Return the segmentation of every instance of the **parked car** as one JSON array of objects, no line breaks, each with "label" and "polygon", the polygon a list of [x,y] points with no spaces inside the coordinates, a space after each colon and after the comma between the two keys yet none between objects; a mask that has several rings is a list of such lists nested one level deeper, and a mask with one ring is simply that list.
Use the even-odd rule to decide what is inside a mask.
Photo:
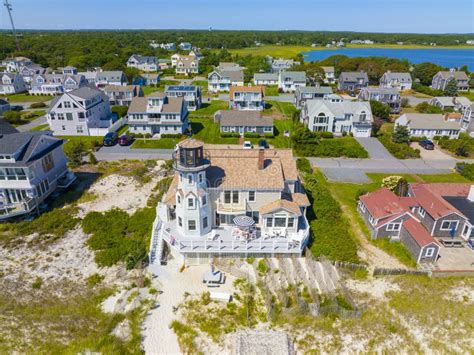
[{"label": "parked car", "polygon": [[266,140],[265,139],[261,139],[258,144],[259,148],[261,148],[265,149],[269,148],[269,146]]},{"label": "parked car", "polygon": [[428,140],[421,140],[420,142],[419,140],[419,145],[425,149],[428,150],[434,150],[434,145],[432,141]]},{"label": "parked car", "polygon": [[132,144],[134,139],[132,136],[126,135],[121,135],[118,140],[118,144],[121,146],[127,146]]},{"label": "parked car", "polygon": [[118,134],[115,132],[109,132],[104,136],[103,143],[104,146],[113,146],[117,143],[118,139]]},{"label": "parked car", "polygon": [[253,147],[252,143],[249,141],[245,141],[243,145],[243,149],[252,149]]}]

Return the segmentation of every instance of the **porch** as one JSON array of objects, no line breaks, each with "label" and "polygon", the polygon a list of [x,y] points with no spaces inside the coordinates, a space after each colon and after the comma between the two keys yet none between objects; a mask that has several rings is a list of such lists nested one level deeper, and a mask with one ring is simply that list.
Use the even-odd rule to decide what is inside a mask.
[{"label": "porch", "polygon": [[284,233],[280,232],[268,233],[264,232],[258,226],[255,233],[251,233],[249,238],[237,238],[235,232],[236,226],[226,226],[214,227],[210,233],[202,236],[187,236],[183,235],[177,230],[175,221],[160,223],[155,223],[155,227],[163,240],[176,250],[182,254],[191,253],[232,254],[238,253],[247,254],[294,254],[301,255],[302,252],[309,239],[309,227],[305,218],[301,218],[299,231],[295,233]]}]

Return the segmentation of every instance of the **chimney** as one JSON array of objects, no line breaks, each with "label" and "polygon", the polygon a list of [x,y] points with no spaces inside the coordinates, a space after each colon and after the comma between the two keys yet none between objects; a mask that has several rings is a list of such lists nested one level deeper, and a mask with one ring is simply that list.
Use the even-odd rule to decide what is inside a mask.
[{"label": "chimney", "polygon": [[260,147],[258,153],[258,168],[259,170],[263,170],[265,166],[264,165],[264,158],[265,152],[264,147]]},{"label": "chimney", "polygon": [[471,185],[470,188],[469,193],[467,199],[472,202],[474,202],[474,185]]}]

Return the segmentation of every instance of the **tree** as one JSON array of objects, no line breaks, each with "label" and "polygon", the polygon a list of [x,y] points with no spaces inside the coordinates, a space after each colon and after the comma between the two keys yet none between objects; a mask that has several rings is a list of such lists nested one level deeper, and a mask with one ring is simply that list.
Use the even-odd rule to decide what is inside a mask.
[{"label": "tree", "polygon": [[444,90],[444,94],[447,96],[456,96],[458,92],[457,80],[453,77],[448,81]]},{"label": "tree", "polygon": [[73,141],[71,146],[66,150],[66,154],[73,165],[78,165],[82,164],[83,160],[83,158],[87,152],[84,142],[80,141]]},{"label": "tree", "polygon": [[93,152],[91,152],[93,151],[89,152],[89,163],[93,165],[95,165],[99,162],[98,161]]},{"label": "tree", "polygon": [[435,64],[427,62],[426,62],[415,65],[412,74],[414,77],[419,79],[421,84],[429,86],[430,84],[431,86],[433,76],[438,72],[443,70],[443,68]]},{"label": "tree", "polygon": [[425,101],[415,106],[415,110],[420,113],[428,113],[433,114],[438,113],[442,113],[442,109],[436,106],[432,105]]},{"label": "tree", "polygon": [[21,115],[22,117],[21,113],[13,110],[9,110],[11,111],[5,111],[3,115],[6,121],[11,124],[21,124],[22,122]]},{"label": "tree", "polygon": [[388,119],[390,115],[390,107],[387,105],[378,101],[371,100],[370,103],[372,114],[376,117],[382,119]]},{"label": "tree", "polygon": [[407,146],[410,142],[410,134],[408,129],[407,126],[401,125],[397,125],[394,132],[392,136],[392,141],[395,143],[403,144],[407,144]]},{"label": "tree", "polygon": [[119,118],[125,117],[128,111],[128,107],[127,106],[123,106],[117,105],[111,107],[111,112],[113,112],[117,114]]},{"label": "tree", "polygon": [[375,118],[374,119],[372,125],[372,130],[371,134],[374,138],[375,137],[379,134],[378,133],[384,122],[385,121],[377,117]]}]

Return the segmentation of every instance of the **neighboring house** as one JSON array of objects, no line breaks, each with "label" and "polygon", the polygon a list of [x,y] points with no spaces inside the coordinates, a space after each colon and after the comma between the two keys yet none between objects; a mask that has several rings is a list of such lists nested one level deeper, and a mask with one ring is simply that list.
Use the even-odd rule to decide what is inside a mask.
[{"label": "neighboring house", "polygon": [[394,88],[379,88],[367,87],[361,89],[358,96],[358,99],[364,101],[377,101],[387,105],[390,107],[390,113],[399,113],[401,108],[401,96],[398,90]]},{"label": "neighboring house", "polygon": [[409,73],[387,71],[381,76],[379,83],[380,88],[395,89],[400,91],[405,90],[410,90],[412,87],[412,79]]},{"label": "neighboring house", "polygon": [[[164,242],[181,254],[185,261],[187,257],[204,262],[218,255],[238,256],[291,255],[300,256],[309,241],[309,225],[305,216],[306,210],[310,203],[299,179],[296,163],[291,150],[262,149],[258,150],[230,149],[204,149],[203,143],[193,139],[189,139],[179,143],[175,152],[173,165],[175,172],[175,176],[167,192],[158,206],[151,244],[155,258],[161,259]],[[251,228],[242,226],[251,224]],[[243,227],[237,227],[236,223]]]},{"label": "neighboring house", "polygon": [[10,94],[14,94],[23,92],[27,91],[27,89],[23,78],[21,74],[15,73],[9,73],[5,72],[0,74],[0,94],[5,95]]},{"label": "neighboring house", "polygon": [[283,59],[279,58],[281,59],[276,59],[272,60],[271,64],[272,72],[278,73],[278,72],[282,71],[286,71],[290,69],[294,66],[301,64],[298,62],[293,60]]},{"label": "neighboring house", "polygon": [[159,70],[163,70],[171,68],[171,60],[169,59],[159,59],[158,64],[158,68]]},{"label": "neighboring house", "polygon": [[233,86],[230,88],[229,101],[229,105],[231,109],[244,110],[250,110],[261,111],[265,109],[264,94],[265,96],[265,87],[261,86]]},{"label": "neighboring house", "polygon": [[240,66],[239,64],[231,62],[220,62],[218,66],[214,69],[216,69],[220,71],[242,71],[246,68]]},{"label": "neighboring house", "polygon": [[244,74],[242,70],[236,70],[224,71],[216,69],[208,74],[208,91],[213,93],[229,91],[232,86],[244,86]]},{"label": "neighboring house", "polygon": [[171,56],[171,63],[172,67],[176,67],[178,61],[181,57],[181,54],[177,53],[176,53]]},{"label": "neighboring house", "polygon": [[443,249],[441,245],[448,243],[458,242],[462,244],[466,242],[473,244],[473,234],[474,186],[469,184],[445,183],[428,184],[424,183],[415,183],[409,185],[407,197],[399,197],[389,190],[384,188],[360,197],[358,205],[358,209],[370,231],[372,239],[385,238],[402,242],[414,257],[417,263],[428,262],[436,262]]},{"label": "neighboring house", "polygon": [[134,54],[128,59],[127,63],[127,67],[130,67],[138,69],[141,71],[148,72],[156,72],[158,69],[158,58],[154,56],[145,56]]},{"label": "neighboring house", "polygon": [[307,100],[320,99],[327,97],[332,94],[332,87],[323,86],[321,87],[298,87],[295,92],[294,103],[297,109],[302,109],[302,108]]},{"label": "neighboring house", "polygon": [[342,91],[354,92],[362,89],[363,88],[368,86],[369,82],[368,77],[366,72],[362,71],[358,72],[341,72],[338,79],[338,89]]},{"label": "neighboring house", "polygon": [[278,87],[280,91],[285,92],[295,92],[298,87],[306,87],[306,73],[301,71],[302,72],[298,72],[286,71],[283,70],[279,72],[278,83]]},{"label": "neighboring house", "polygon": [[34,76],[31,83],[31,87],[29,93],[33,95],[59,95],[79,88],[85,86],[87,82],[84,76],[79,74],[75,75],[55,74],[40,74]]},{"label": "neighboring house", "polygon": [[148,73],[140,75],[145,79],[145,85],[148,86],[152,85],[156,85],[160,83],[160,75],[158,74]]},{"label": "neighboring house", "polygon": [[465,112],[463,111],[473,103],[466,97],[461,96],[459,97],[435,97],[431,99],[429,103],[434,106],[438,107],[443,110],[454,110],[460,112]]},{"label": "neighboring house", "polygon": [[6,71],[10,73],[19,73],[21,69],[21,67],[30,65],[34,64],[31,60],[31,59],[24,57],[10,57],[12,58],[7,58],[2,61],[1,66],[6,68],[5,69]]},{"label": "neighboring house", "polygon": [[2,113],[10,110],[10,106],[9,102],[5,100],[0,98],[0,115],[4,114]]},{"label": "neighboring house", "polygon": [[191,43],[187,42],[182,42],[178,45],[181,50],[185,51],[189,51],[193,48],[192,47]]},{"label": "neighboring house", "polygon": [[65,75],[77,75],[78,73],[77,68],[72,66],[67,66],[63,68],[62,69],[62,73]]},{"label": "neighboring house", "polygon": [[435,114],[407,113],[399,117],[395,122],[395,126],[400,125],[407,126],[411,136],[418,137],[426,137],[430,139],[436,136],[446,136],[452,139],[458,138],[461,127],[461,116],[459,113]]},{"label": "neighboring house", "polygon": [[225,133],[239,133],[243,135],[248,132],[257,133],[261,135],[269,134],[274,135],[273,122],[273,118],[269,117],[262,117],[261,112],[255,111],[222,111],[220,110],[215,113],[214,118],[215,122],[220,123],[220,132]]},{"label": "neighboring house", "polygon": [[49,133],[41,132],[30,132],[20,133],[19,132],[3,132],[0,136],[0,219],[4,220],[12,217],[34,213],[39,213],[41,203],[57,189],[68,187],[75,179],[74,175],[67,169],[67,159],[63,151],[63,140],[53,137]]},{"label": "neighboring house", "polygon": [[202,99],[201,88],[200,86],[188,86],[173,85],[165,87],[165,94],[169,97],[183,97],[187,104],[187,108],[190,112],[200,108],[202,103]]},{"label": "neighboring house", "polygon": [[96,87],[100,88],[104,88],[106,86],[111,85],[122,86],[127,85],[127,79],[123,71],[99,71],[96,75],[95,83]]},{"label": "neighboring house", "polygon": [[188,112],[187,105],[183,97],[169,97],[165,94],[160,92],[156,92],[144,97],[134,97],[128,111],[128,116],[129,132],[136,134],[148,134],[152,135],[167,134],[184,134],[188,128]]},{"label": "neighboring house", "polygon": [[444,91],[448,82],[453,78],[457,81],[458,91],[465,91],[469,90],[469,78],[466,73],[461,71],[456,71],[455,69],[451,69],[448,71],[441,71],[436,74],[435,75],[432,80],[432,88],[436,90],[440,90]]},{"label": "neighboring house", "polygon": [[109,85],[104,88],[104,94],[108,97],[111,106],[116,105],[126,106],[130,106],[131,102],[134,97],[143,97],[143,92],[140,86],[136,85],[129,85],[125,86],[115,85]]},{"label": "neighboring house", "polygon": [[176,50],[176,46],[175,43],[160,43],[162,44],[158,44],[158,48],[159,47],[168,51],[174,51]]},{"label": "neighboring house", "polygon": [[324,75],[323,81],[324,83],[329,84],[335,83],[336,80],[335,75],[335,70],[333,66],[323,66],[321,67],[324,72],[325,76]]},{"label": "neighboring house", "polygon": [[195,47],[189,52],[189,56],[192,56],[200,60],[201,59],[203,58],[203,55],[200,49],[196,47]]},{"label": "neighboring house", "polygon": [[274,85],[278,85],[278,74],[274,73],[255,73],[253,79],[255,85],[269,86]]},{"label": "neighboring house", "polygon": [[471,104],[471,105],[465,108],[461,121],[461,129],[463,132],[467,132],[472,136],[474,132],[474,104]]},{"label": "neighboring house", "polygon": [[111,114],[109,100],[106,94],[99,90],[86,86],[80,88],[66,93],[52,100],[47,116],[47,120],[51,130],[57,135],[97,136],[109,130],[114,122],[115,116]]},{"label": "neighboring house", "polygon": [[43,74],[47,73],[47,69],[37,64],[32,64],[28,65],[25,65],[20,68],[19,73],[23,78],[24,82],[28,85],[30,84],[34,76],[38,74]]},{"label": "neighboring house", "polygon": [[175,70],[176,74],[186,75],[193,74],[198,74],[199,72],[199,61],[196,57],[190,56],[180,56],[176,64]]},{"label": "neighboring house", "polygon": [[308,129],[314,132],[331,132],[337,135],[347,133],[351,133],[356,137],[370,137],[373,120],[370,104],[367,102],[350,101],[334,102],[327,100],[315,99],[317,100],[308,100],[303,107],[300,116],[300,121],[306,125]]}]

